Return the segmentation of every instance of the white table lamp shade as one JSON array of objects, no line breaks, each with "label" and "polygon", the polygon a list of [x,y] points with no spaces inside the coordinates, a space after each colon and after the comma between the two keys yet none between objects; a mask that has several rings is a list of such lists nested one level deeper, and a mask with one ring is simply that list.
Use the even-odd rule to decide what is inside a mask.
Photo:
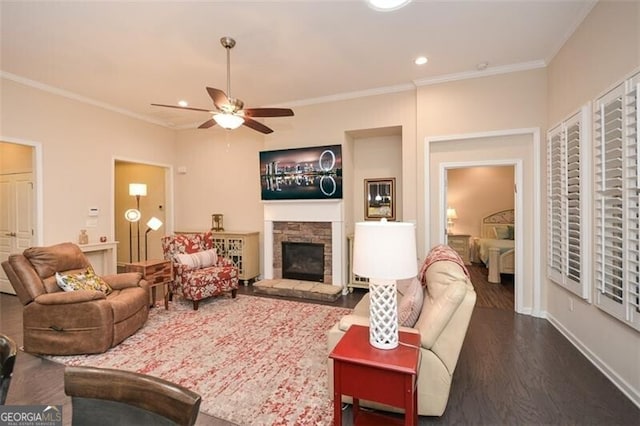
[{"label": "white table lamp shade", "polygon": [[411,278],[417,275],[417,263],[415,225],[411,223],[401,222],[381,222],[358,222],[355,226],[353,264],[353,272],[359,276],[384,280],[394,280]]},{"label": "white table lamp shade", "polygon": [[396,280],[415,277],[417,273],[417,266],[415,226],[410,223],[379,221],[381,222],[362,222],[356,223],[354,241],[353,266],[353,272],[359,276],[369,278],[370,296],[370,345],[380,349],[392,349],[398,346],[398,328],[397,315]]}]

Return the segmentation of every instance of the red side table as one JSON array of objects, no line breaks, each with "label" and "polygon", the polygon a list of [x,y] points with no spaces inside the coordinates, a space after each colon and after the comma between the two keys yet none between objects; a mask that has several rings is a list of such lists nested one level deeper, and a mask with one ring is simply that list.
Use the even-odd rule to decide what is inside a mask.
[{"label": "red side table", "polygon": [[[341,399],[343,394],[353,396],[353,424],[368,423],[379,424],[382,417],[385,424],[417,425],[417,380],[419,357],[420,335],[404,332],[399,333],[400,346],[390,350],[377,349],[369,344],[369,327],[352,325],[335,347],[329,356],[334,362],[334,425],[338,426],[342,425]],[[386,417],[380,414],[359,411],[359,398],[405,409],[404,424],[399,419]]]}]

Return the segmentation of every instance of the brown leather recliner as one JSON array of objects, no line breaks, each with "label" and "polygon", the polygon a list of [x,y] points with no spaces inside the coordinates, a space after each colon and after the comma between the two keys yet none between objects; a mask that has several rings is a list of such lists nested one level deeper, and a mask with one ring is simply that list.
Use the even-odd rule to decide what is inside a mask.
[{"label": "brown leather recliner", "polygon": [[90,290],[62,291],[56,283],[56,272],[63,274],[84,271],[91,264],[78,246],[72,243],[63,243],[47,247],[32,247],[19,254],[11,255],[2,265],[19,299],[24,306],[23,315],[24,350],[31,353],[57,355],[101,353],[120,343],[143,326],[149,316],[149,288],[139,273],[130,273],[101,276],[114,291],[107,295],[100,291]]}]

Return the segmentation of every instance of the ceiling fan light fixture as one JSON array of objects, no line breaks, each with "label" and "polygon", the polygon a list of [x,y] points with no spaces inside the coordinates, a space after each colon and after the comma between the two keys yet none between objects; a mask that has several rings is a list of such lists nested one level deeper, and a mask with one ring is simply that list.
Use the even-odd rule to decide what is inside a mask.
[{"label": "ceiling fan light fixture", "polygon": [[231,130],[236,129],[241,126],[244,122],[244,118],[239,115],[228,113],[217,113],[213,115],[213,118],[217,124],[226,129]]}]

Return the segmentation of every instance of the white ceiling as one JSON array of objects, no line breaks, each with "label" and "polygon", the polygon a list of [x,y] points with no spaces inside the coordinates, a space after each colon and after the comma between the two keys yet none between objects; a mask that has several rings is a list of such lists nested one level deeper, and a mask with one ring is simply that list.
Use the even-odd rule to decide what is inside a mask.
[{"label": "white ceiling", "polygon": [[[154,107],[149,103],[175,104],[183,98],[193,107],[211,108],[211,102],[205,90],[207,85],[226,91],[226,54],[218,39],[231,35],[238,43],[231,53],[231,93],[250,107],[300,105],[331,99],[406,89],[436,81],[516,69],[534,68],[546,65],[594,5],[594,0],[428,1],[415,0],[403,9],[386,13],[371,10],[362,0],[324,1],[182,1],[164,2],[141,0],[135,2],[95,1],[27,1],[11,2],[0,0],[0,69],[4,77],[54,90],[170,126],[183,126],[207,120],[207,114]],[[418,54],[428,56],[429,64],[419,67],[412,63]],[[477,71],[476,65],[485,61],[489,64],[486,71]]]}]

